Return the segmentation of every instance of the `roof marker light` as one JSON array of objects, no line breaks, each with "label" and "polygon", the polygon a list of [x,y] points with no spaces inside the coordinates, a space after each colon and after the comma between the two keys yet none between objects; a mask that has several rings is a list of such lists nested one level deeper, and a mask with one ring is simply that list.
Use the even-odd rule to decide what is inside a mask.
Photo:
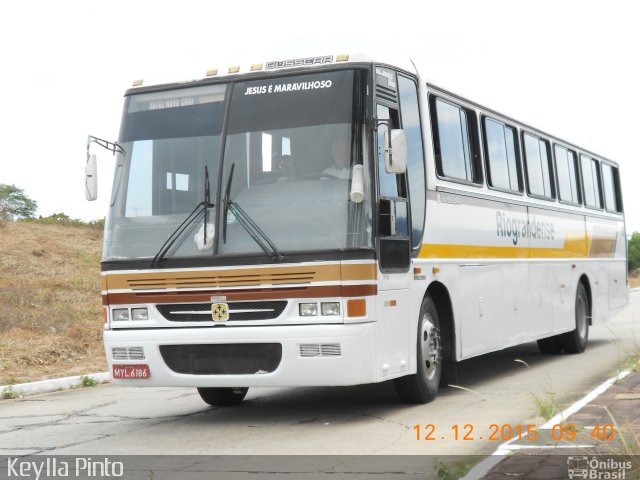
[{"label": "roof marker light", "polygon": [[263,64],[255,64],[251,65],[251,71],[259,71],[263,69]]},{"label": "roof marker light", "polygon": [[344,62],[349,60],[349,55],[347,54],[336,55],[336,61],[339,62]]},{"label": "roof marker light", "polygon": [[214,69],[209,69],[206,73],[206,77],[216,76],[218,73],[218,69],[216,68]]},{"label": "roof marker light", "polygon": [[135,87],[141,86],[143,84],[143,80],[141,79],[137,80],[134,80],[132,86]]},{"label": "roof marker light", "polygon": [[228,70],[228,72],[229,74],[234,73],[238,73],[240,71],[240,67],[238,66],[234,66],[236,67],[230,67]]}]

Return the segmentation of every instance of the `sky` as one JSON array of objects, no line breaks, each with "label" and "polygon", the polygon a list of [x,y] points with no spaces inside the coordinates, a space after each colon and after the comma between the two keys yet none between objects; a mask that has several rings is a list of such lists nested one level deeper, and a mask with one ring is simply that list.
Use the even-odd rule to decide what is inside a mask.
[{"label": "sky", "polygon": [[119,129],[124,92],[137,79],[162,78],[173,82],[203,77],[208,69],[231,64],[245,66],[270,60],[354,52],[387,53],[416,59],[422,74],[440,86],[620,163],[627,232],[640,231],[640,161],[637,148],[640,104],[640,5],[631,1],[466,0],[266,1],[223,2],[143,0],[75,1],[24,0],[0,3],[0,91],[4,96],[0,109],[0,183],[15,184],[38,202],[38,215],[60,212],[87,220],[102,218],[106,213],[113,171],[113,157],[105,151],[98,153],[99,201],[84,201],[84,168],[87,134],[116,141]]}]

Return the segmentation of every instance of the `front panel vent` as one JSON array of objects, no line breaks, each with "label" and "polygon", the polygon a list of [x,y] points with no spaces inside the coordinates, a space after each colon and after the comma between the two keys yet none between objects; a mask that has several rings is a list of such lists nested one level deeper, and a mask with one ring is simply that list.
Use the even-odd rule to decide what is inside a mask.
[{"label": "front panel vent", "polygon": [[134,360],[144,360],[145,357],[143,347],[129,347],[128,349],[128,353],[129,359]]},{"label": "front panel vent", "polygon": [[338,343],[334,344],[299,344],[300,357],[330,357],[341,356],[341,344]]},{"label": "front panel vent", "polygon": [[112,347],[112,356],[113,360],[144,360],[145,358],[143,347]]},{"label": "front panel vent", "polygon": [[112,350],[112,358],[115,360],[128,360],[128,356],[127,349],[126,347],[113,347]]},{"label": "front panel vent", "polygon": [[324,345],[320,345],[320,350],[321,356],[341,356],[341,345],[339,344],[322,344]]}]

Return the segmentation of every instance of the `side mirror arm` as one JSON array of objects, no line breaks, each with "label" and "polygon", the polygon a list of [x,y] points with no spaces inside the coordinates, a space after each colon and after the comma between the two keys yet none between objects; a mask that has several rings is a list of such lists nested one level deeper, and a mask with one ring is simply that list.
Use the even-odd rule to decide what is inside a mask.
[{"label": "side mirror arm", "polygon": [[126,154],[124,149],[117,143],[108,141],[94,136],[89,135],[87,141],[87,151],[85,167],[85,198],[89,201],[93,201],[97,199],[97,166],[96,155],[90,153],[90,147],[93,142],[104,148],[112,152],[113,154],[120,153],[124,156]]}]

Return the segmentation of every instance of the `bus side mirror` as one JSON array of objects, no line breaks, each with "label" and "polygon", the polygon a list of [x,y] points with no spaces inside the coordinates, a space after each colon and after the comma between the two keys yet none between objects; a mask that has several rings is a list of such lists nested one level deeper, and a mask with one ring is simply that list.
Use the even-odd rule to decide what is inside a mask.
[{"label": "bus side mirror", "polygon": [[87,201],[93,201],[97,199],[97,165],[96,158],[95,154],[90,154],[87,158],[85,169],[85,196]]},{"label": "bus side mirror", "polygon": [[393,129],[387,131],[384,136],[384,151],[385,169],[387,173],[402,174],[406,172],[407,164],[407,152],[406,135],[403,129]]}]

